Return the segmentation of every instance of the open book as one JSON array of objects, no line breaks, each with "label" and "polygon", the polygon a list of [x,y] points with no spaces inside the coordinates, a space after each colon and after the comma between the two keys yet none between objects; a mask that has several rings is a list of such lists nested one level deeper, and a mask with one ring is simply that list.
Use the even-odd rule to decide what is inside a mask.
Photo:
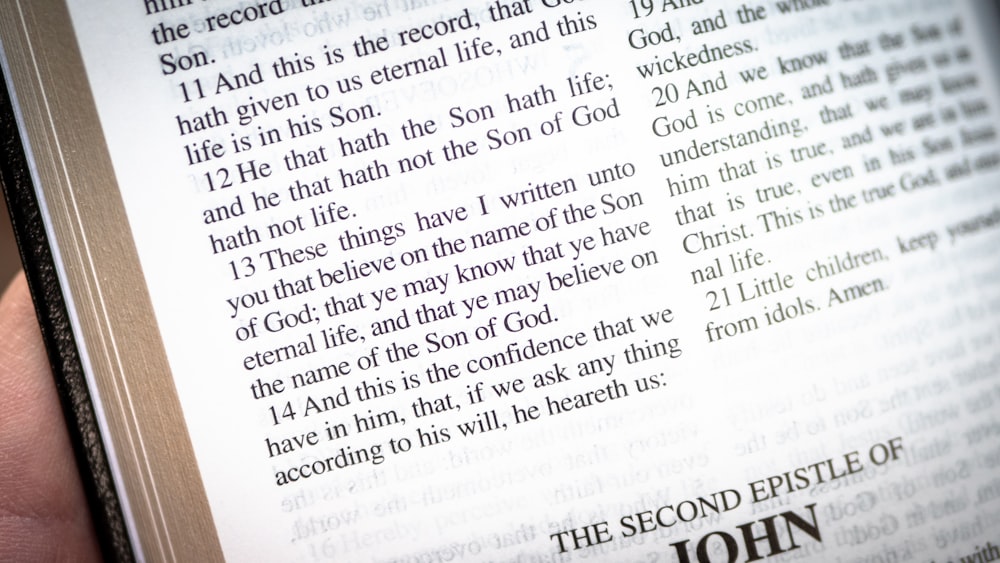
[{"label": "open book", "polygon": [[50,347],[66,362],[56,365],[108,557],[173,561],[576,561],[990,561],[1000,556],[1000,168],[997,13],[987,2],[788,0],[575,0],[257,0],[11,0],[0,7],[8,127],[22,141],[6,154],[8,190]]}]

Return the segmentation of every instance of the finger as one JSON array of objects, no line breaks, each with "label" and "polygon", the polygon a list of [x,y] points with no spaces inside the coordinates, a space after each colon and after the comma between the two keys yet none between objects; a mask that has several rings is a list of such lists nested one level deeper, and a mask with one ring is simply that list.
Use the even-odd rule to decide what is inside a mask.
[{"label": "finger", "polygon": [[67,432],[23,273],[13,280],[0,300],[0,561],[69,560],[78,561],[99,560],[98,549]]}]

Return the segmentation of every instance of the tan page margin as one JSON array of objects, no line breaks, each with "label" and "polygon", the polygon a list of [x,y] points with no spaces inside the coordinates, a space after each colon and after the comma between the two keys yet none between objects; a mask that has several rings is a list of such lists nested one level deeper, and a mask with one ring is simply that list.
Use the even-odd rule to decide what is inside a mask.
[{"label": "tan page margin", "polygon": [[0,2],[0,30],[35,171],[35,179],[47,203],[48,215],[82,333],[77,345],[86,349],[102,410],[110,435],[109,456],[113,456],[124,482],[117,485],[125,495],[121,506],[128,509],[142,556],[151,561],[222,561],[222,553],[144,280],[66,5],[62,0],[17,0]]}]

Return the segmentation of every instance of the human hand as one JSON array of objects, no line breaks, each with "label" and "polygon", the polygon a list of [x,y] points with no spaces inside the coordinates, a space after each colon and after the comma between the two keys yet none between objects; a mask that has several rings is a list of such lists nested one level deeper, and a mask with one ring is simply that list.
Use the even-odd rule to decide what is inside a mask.
[{"label": "human hand", "polygon": [[100,561],[100,554],[43,344],[23,272],[10,283],[0,300],[0,561]]}]

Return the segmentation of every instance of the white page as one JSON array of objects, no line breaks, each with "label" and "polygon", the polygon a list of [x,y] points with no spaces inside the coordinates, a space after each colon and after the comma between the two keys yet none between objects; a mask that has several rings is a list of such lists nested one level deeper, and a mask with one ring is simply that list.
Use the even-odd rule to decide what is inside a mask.
[{"label": "white page", "polygon": [[[997,538],[997,320],[995,51],[970,4],[817,2],[711,3],[617,3],[510,2],[511,18],[494,22],[495,3],[327,2],[312,6],[277,0],[259,3],[138,4],[125,8],[104,2],[70,2],[75,26],[224,553],[232,560],[569,560],[578,558],[696,560],[726,560],[726,537],[748,558],[741,525],[760,537],[773,515],[781,549],[824,560],[855,555],[952,558],[971,555]],[[293,376],[344,362],[350,373],[295,389]],[[572,349],[517,361],[513,350],[557,339]],[[461,63],[457,49],[487,42],[497,52]],[[450,160],[442,147],[472,141],[479,152]],[[465,437],[459,424],[494,421],[501,427]],[[325,472],[285,483],[289,474],[325,460]],[[366,452],[374,459],[336,467],[341,452]],[[403,125],[430,121],[437,131],[416,139]],[[289,188],[298,181],[321,193],[294,202]],[[371,325],[391,321],[410,326],[378,336]],[[365,261],[395,268],[354,278]],[[767,478],[788,473],[794,486],[769,488]],[[276,361],[265,353],[289,346],[298,356]],[[290,313],[305,324],[270,333]],[[514,49],[512,37],[549,39]],[[233,13],[258,19],[236,24],[218,15]],[[252,383],[283,381],[279,394]],[[789,511],[817,529],[788,524]],[[718,506],[689,513],[702,497]],[[232,308],[245,295],[265,303]],[[466,250],[441,255],[458,238]],[[181,28],[192,34],[156,45]],[[255,84],[230,90],[241,74]],[[517,378],[525,388],[500,393]]]}]

